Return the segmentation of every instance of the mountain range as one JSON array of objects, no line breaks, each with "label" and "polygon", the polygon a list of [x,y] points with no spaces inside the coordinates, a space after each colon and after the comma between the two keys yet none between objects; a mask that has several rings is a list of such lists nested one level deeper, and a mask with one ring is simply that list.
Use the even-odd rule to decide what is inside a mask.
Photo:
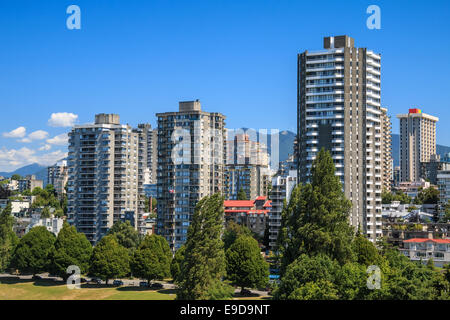
[{"label": "mountain range", "polygon": [[[0,176],[8,178],[15,174],[18,174],[22,176],[31,175],[36,175],[36,178],[44,181],[44,186],[47,182],[47,167],[36,163],[19,168],[12,172],[0,172]],[[293,147],[296,134],[290,130],[279,131],[279,161],[285,161],[293,152]],[[399,165],[399,134],[392,134],[392,154],[394,162],[394,167]],[[276,133],[268,133],[266,138],[263,133],[257,133],[257,141],[267,141],[269,155],[272,153],[272,148],[271,143]],[[441,155],[441,159],[446,154],[450,152],[450,147],[437,144],[437,154]],[[243,128],[244,132],[247,128]]]}]

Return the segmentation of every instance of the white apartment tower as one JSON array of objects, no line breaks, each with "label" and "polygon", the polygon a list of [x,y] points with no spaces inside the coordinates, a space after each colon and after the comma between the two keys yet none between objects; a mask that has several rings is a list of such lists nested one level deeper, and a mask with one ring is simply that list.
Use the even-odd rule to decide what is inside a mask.
[{"label": "white apartment tower", "polygon": [[345,36],[324,37],[324,51],[306,51],[298,55],[298,169],[299,183],[309,183],[310,169],[318,151],[322,148],[330,151],[336,168],[336,175],[340,177],[346,197],[352,201],[352,207],[349,218],[352,225],[365,233],[372,242],[382,236],[381,223],[382,162],[381,155],[381,101],[380,84],[381,68],[380,55],[368,49],[355,47],[353,38]]},{"label": "white apartment tower", "polygon": [[143,221],[140,216],[143,210],[143,200],[139,197],[143,192],[142,187],[144,163],[141,154],[144,150],[143,138],[139,132],[126,125],[121,125],[119,116],[114,114],[98,114],[95,118],[95,124],[79,125],[75,126],[69,134],[69,141],[68,170],[69,174],[68,187],[68,222],[76,226],[78,231],[84,233],[90,242],[95,244],[105,235],[115,222],[128,220],[137,229]]},{"label": "white apartment tower", "polygon": [[400,121],[400,182],[419,181],[420,177],[420,172],[421,162],[430,162],[431,156],[436,154],[436,124],[439,119],[436,117],[423,113],[422,113],[421,109],[414,108],[409,110],[409,114],[400,114],[396,116]]},{"label": "white apartment tower", "polygon": [[165,237],[172,250],[177,250],[187,239],[187,233],[197,202],[204,197],[218,193],[223,193],[225,157],[225,116],[219,113],[213,113],[202,111],[200,101],[179,102],[179,111],[155,114],[158,118],[158,144],[157,191],[157,232]]}]

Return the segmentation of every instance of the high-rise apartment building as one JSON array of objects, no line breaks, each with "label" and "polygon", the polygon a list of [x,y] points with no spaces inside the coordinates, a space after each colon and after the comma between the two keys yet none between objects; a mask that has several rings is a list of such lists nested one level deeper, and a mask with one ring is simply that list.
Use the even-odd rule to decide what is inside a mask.
[{"label": "high-rise apartment building", "polygon": [[237,195],[241,189],[245,191],[247,199],[254,199],[260,196],[268,196],[268,187],[270,182],[269,159],[267,151],[267,147],[259,142],[251,140],[248,134],[237,134],[227,140],[226,143],[227,161],[226,162],[224,184],[225,188],[224,194],[226,199],[233,200],[237,200]]},{"label": "high-rise apartment building", "polygon": [[420,177],[420,163],[430,161],[432,155],[436,155],[436,123],[439,119],[424,113],[423,114],[421,109],[409,109],[408,114],[400,114],[396,116],[400,121],[400,179],[402,182],[415,181],[419,181]]},{"label": "high-rise apartment building", "polygon": [[187,231],[194,213],[194,209],[197,203],[202,198],[217,193],[223,193],[224,189],[223,185],[225,160],[225,116],[219,113],[213,113],[202,111],[200,101],[179,102],[179,112],[158,113],[158,156],[157,179],[157,232],[165,237],[173,250],[177,249],[187,240]]},{"label": "high-rise apartment building", "polygon": [[372,242],[382,236],[381,221],[381,194],[382,190],[381,127],[380,83],[381,55],[367,49],[355,47],[354,40],[349,36],[324,37],[324,51],[306,51],[298,55],[298,135],[299,139],[298,152],[298,174],[300,183],[309,182],[311,165],[321,147],[331,152],[336,169],[336,175],[341,179],[345,196],[353,202],[349,218],[352,225],[365,233]]},{"label": "high-rise apartment building", "polygon": [[396,116],[400,121],[400,166],[401,168],[400,175],[401,182],[416,181],[420,180],[420,170],[421,162],[430,162],[431,156],[436,154],[436,123],[439,119],[438,118],[424,113],[419,109],[413,108],[415,109],[409,109],[409,114],[400,114]]},{"label": "high-rise apartment building", "polygon": [[55,165],[48,167],[47,172],[48,180],[48,184],[53,185],[56,192],[57,196],[61,199],[66,192],[65,188],[68,181],[68,171],[67,160],[63,160],[56,163]]},{"label": "high-rise apartment building", "polygon": [[143,210],[143,199],[141,199],[144,164],[142,154],[144,150],[143,138],[139,132],[128,125],[121,125],[119,116],[114,114],[98,114],[95,118],[95,124],[76,125],[69,134],[69,144],[68,167],[69,176],[68,185],[68,221],[76,227],[78,231],[84,233],[90,242],[95,244],[105,235],[115,222],[128,220],[136,228],[143,222],[140,216]]},{"label": "high-rise apartment building", "polygon": [[147,124],[139,124],[138,127],[143,137],[142,141],[144,149],[145,150],[142,155],[145,167],[144,172],[144,184],[147,185],[156,184],[157,170],[157,129],[152,129],[151,125],[146,123]]},{"label": "high-rise apartment building", "polygon": [[387,113],[387,108],[380,108],[381,112],[381,155],[382,177],[382,188],[385,190],[390,191],[393,183],[393,168],[392,145],[392,124],[390,118]]}]

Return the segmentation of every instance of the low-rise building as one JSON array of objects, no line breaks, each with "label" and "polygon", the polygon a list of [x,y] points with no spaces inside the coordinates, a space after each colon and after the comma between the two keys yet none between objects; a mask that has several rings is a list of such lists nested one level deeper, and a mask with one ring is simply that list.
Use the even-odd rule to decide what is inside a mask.
[{"label": "low-rise building", "polygon": [[420,181],[405,182],[401,182],[397,185],[395,189],[399,191],[401,191],[413,199],[417,196],[420,191],[420,190],[429,188],[431,185],[431,183],[422,179],[418,180]]},{"label": "low-rise building", "polygon": [[41,218],[41,214],[31,214],[31,219],[29,224],[26,228],[26,232],[24,233],[28,233],[31,228],[38,226],[44,226],[48,229],[47,230],[51,232],[57,236],[59,232],[62,228],[63,227],[64,219],[55,217],[56,216],[52,216],[49,218]]},{"label": "low-rise building", "polygon": [[260,196],[253,200],[225,200],[224,205],[225,221],[227,222],[231,220],[238,224],[246,226],[253,232],[263,237],[268,217],[271,207],[271,201],[264,196]]},{"label": "low-rise building", "polygon": [[429,259],[433,260],[435,266],[442,267],[450,262],[450,239],[432,239],[414,238],[407,240],[403,241],[403,248],[399,250],[408,258],[413,261],[420,261],[426,263]]},{"label": "low-rise building", "polygon": [[25,178],[26,179],[18,180],[18,188],[19,192],[23,192],[26,190],[33,191],[35,188],[40,187],[38,188],[43,188],[43,180],[39,180],[35,178],[37,177],[33,175],[30,175]]},{"label": "low-rise building", "polygon": [[24,200],[26,201],[20,200],[12,200],[11,203],[11,213],[15,215],[28,211],[31,205],[31,201]]}]

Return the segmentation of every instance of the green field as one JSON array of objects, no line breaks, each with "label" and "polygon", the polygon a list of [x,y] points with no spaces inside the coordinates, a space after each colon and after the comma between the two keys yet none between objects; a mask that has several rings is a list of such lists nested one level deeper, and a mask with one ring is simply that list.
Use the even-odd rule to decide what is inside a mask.
[{"label": "green field", "polygon": [[89,285],[82,285],[80,289],[69,290],[65,284],[59,284],[52,281],[40,281],[9,279],[2,278],[0,281],[0,300],[171,300],[175,299],[175,294],[174,290],[166,289],[154,291],[156,290],[141,289],[137,287],[115,287],[105,286],[101,287]]}]

